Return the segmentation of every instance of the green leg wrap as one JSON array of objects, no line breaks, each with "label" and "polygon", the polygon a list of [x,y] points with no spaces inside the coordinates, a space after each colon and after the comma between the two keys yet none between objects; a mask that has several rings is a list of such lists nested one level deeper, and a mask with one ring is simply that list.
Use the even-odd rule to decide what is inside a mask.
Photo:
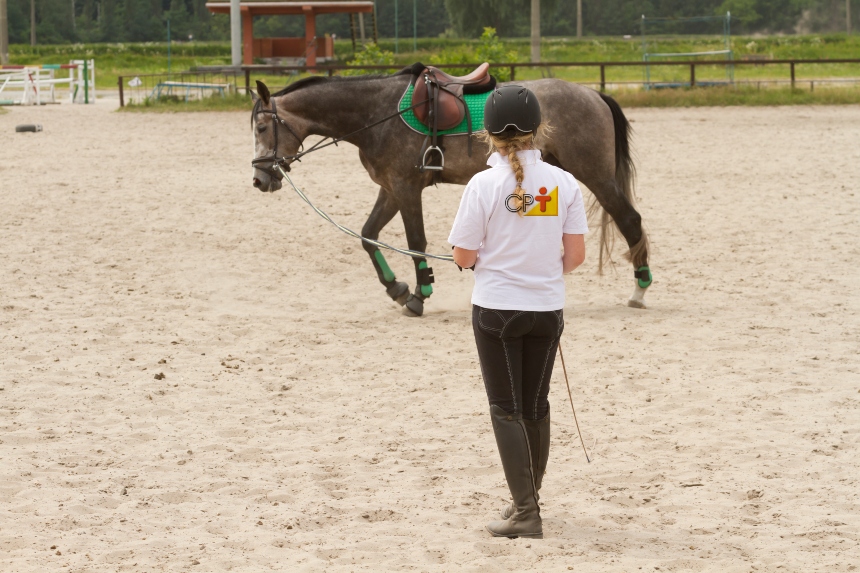
[{"label": "green leg wrap", "polygon": [[[420,287],[421,294],[425,297],[429,297],[433,292],[433,288],[431,284],[421,284]],[[421,270],[429,268],[426,261],[421,261],[418,266],[419,270]]]},{"label": "green leg wrap", "polygon": [[374,253],[374,257],[377,263],[382,270],[383,276],[386,282],[391,282],[395,280],[395,275],[388,264],[383,255],[381,251],[377,250]]},{"label": "green leg wrap", "polygon": [[649,267],[646,265],[640,267],[635,271],[634,275],[638,282],[638,286],[641,288],[648,288],[652,284],[653,278],[652,274]]}]

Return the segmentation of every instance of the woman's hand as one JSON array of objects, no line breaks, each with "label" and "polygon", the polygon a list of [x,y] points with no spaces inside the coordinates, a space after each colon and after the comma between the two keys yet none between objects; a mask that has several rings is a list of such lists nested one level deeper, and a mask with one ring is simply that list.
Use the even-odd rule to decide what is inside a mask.
[{"label": "woman's hand", "polygon": [[563,273],[566,274],[571,272],[583,263],[585,259],[585,250],[584,235],[578,234],[563,234]]},{"label": "woman's hand", "polygon": [[470,268],[474,266],[477,260],[477,250],[469,250],[454,246],[453,251],[453,256],[454,262],[462,268]]}]

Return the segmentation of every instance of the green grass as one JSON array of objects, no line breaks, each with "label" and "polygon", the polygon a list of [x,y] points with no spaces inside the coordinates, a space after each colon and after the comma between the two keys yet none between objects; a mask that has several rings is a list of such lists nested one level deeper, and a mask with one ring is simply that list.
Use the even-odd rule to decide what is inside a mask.
[{"label": "green grass", "polygon": [[[168,72],[167,43],[128,43],[126,44],[82,44],[37,46],[21,45],[10,45],[10,64],[20,65],[33,64],[63,64],[75,59],[95,59],[96,73],[96,87],[103,89],[116,89],[118,76],[133,76],[143,74],[164,73]],[[170,70],[174,72],[184,71],[196,66],[217,65],[230,65],[230,43],[218,42],[188,42],[186,43],[173,43],[171,47]]]},{"label": "green grass", "polygon": [[253,108],[251,98],[242,94],[231,94],[224,97],[216,94],[212,96],[186,102],[179,97],[154,99],[145,98],[141,103],[133,102],[128,104],[120,110],[127,112],[174,112],[197,111],[249,111]]},{"label": "green grass", "polygon": [[[96,88],[116,89],[118,76],[126,77],[125,82],[137,75],[168,73],[167,43],[130,43],[126,44],[83,44],[38,46],[10,45],[10,64],[66,63],[72,59],[96,59]],[[745,89],[655,90],[641,93],[618,91],[629,105],[779,105],[795,103],[855,103],[856,87],[806,93],[808,84],[799,83],[804,92],[772,88],[762,91]],[[736,61],[750,56],[769,59],[832,59],[860,57],[860,36],[822,35],[759,37],[732,37]],[[575,61],[579,62],[640,61],[642,57],[641,40],[637,37],[627,40],[617,37],[588,37],[582,38],[543,38],[542,59],[548,62]],[[413,52],[411,39],[400,40],[395,62],[404,66],[417,61],[471,61],[479,40],[421,38]],[[230,47],[228,42],[176,42],[171,45],[170,71],[177,72],[203,66],[230,64]],[[126,101],[135,100],[138,109],[173,111],[184,109],[245,109],[246,101],[234,98],[218,101],[207,98],[199,103],[145,102],[159,79],[143,77],[144,85],[136,90],[125,86]],[[599,68],[559,67],[555,68],[519,68],[515,79],[524,80],[551,77],[594,85],[600,79]],[[796,66],[796,80],[860,77],[860,64],[810,64]],[[700,51],[721,47],[720,36],[661,37],[656,41],[659,50],[669,52]],[[788,80],[789,65],[736,65],[733,78],[738,81]],[[626,82],[643,82],[643,67],[606,67],[606,82],[617,86]],[[654,67],[651,71],[651,81],[689,83],[689,67]],[[696,79],[701,82],[726,80],[725,66],[703,64],[696,67]],[[529,59],[529,39],[505,40],[505,49],[514,53],[516,61],[525,62]],[[251,80],[262,79],[273,91],[296,79],[282,75],[255,75]],[[351,41],[339,39],[334,47],[340,63],[353,58]],[[201,81],[244,84],[244,77],[203,76]],[[394,40],[380,40],[381,49],[394,51]]]},{"label": "green grass", "polygon": [[[840,59],[860,57],[860,36],[848,36],[844,34],[756,37],[732,37],[732,45],[735,60],[742,60],[746,57],[773,59]],[[585,62],[642,61],[642,45],[639,36],[626,40],[616,37],[587,37],[582,39],[570,38],[544,38],[541,47],[542,62]],[[418,41],[418,51],[411,51],[412,41],[400,41],[401,53],[394,59],[404,65],[416,61],[427,61],[435,54],[447,52],[456,57],[474,52],[477,41],[423,39]],[[657,47],[663,52],[689,52],[722,49],[722,38],[718,36],[683,36],[679,37],[664,37],[657,40]],[[599,68],[521,68],[516,71],[516,78],[522,80],[535,79],[549,75],[570,81],[585,82],[599,81]],[[812,64],[796,66],[796,78],[860,77],[860,64]],[[737,65],[735,69],[735,80],[789,79],[789,65]],[[642,81],[644,70],[640,67],[607,68],[607,81]],[[656,81],[683,81],[689,78],[689,68],[679,67],[656,68],[651,69]],[[518,62],[529,62],[530,44],[527,39],[505,40],[506,49],[514,51]],[[697,78],[703,81],[725,79],[725,66],[696,66]],[[392,51],[394,47],[392,40],[382,40],[379,46]],[[337,51],[352,47],[336,45]]]},{"label": "green grass", "polygon": [[[116,88],[117,77],[167,72],[167,44],[154,43],[45,45],[47,46],[10,45],[10,64],[66,63],[72,59],[96,59],[96,88]],[[822,59],[852,58],[860,56],[860,36],[824,35],[758,37],[732,37],[735,60],[751,56],[773,59]],[[544,61],[638,61],[642,59],[641,43],[638,37],[627,40],[616,37],[588,37],[583,39],[569,38],[545,38],[542,43],[542,57]],[[228,42],[174,42],[171,46],[171,71],[183,71],[198,66],[230,64],[230,47]],[[401,50],[395,57],[396,63],[404,65],[446,54],[467,58],[472,54],[479,41],[434,38],[418,39],[417,51],[412,51],[412,41],[407,39],[399,42]],[[722,44],[719,36],[662,37],[657,44],[661,51],[678,52],[714,49]],[[860,77],[860,64],[821,64],[796,67],[797,78]],[[788,66],[744,66],[736,66],[735,79],[784,79],[788,77]],[[555,68],[551,73],[556,77],[571,81],[599,81],[598,68]],[[641,67],[608,68],[607,81],[641,81],[643,74]],[[529,61],[529,42],[526,38],[505,40],[505,49],[515,52],[517,61]],[[664,68],[658,77],[659,81],[678,81],[688,76],[690,70],[682,68]],[[725,78],[724,68],[717,66],[703,66],[697,69],[697,76],[703,80]],[[340,61],[346,61],[352,57],[351,41],[338,39],[334,48]],[[549,74],[545,69],[522,69],[517,71],[517,79],[533,79]],[[379,42],[382,49],[394,51],[394,40],[384,39]],[[286,83],[284,78],[270,77],[269,81],[276,85]]]}]

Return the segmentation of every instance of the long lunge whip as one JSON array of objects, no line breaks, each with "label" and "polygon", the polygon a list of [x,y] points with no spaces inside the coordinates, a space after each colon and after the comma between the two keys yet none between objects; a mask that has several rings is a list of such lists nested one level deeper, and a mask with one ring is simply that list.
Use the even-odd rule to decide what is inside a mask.
[{"label": "long lunge whip", "polygon": [[591,461],[585,446],[579,426],[573,403],[567,372],[560,340],[559,338],[559,344],[558,348],[562,363],[564,375],[567,387],[570,402],[576,426],[579,437],[588,463]]}]

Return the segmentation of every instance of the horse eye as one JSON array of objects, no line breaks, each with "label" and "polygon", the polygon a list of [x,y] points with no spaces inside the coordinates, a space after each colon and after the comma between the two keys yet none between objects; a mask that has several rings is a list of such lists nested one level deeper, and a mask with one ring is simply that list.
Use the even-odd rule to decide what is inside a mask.
[{"label": "horse eye", "polygon": [[258,125],[257,129],[258,133],[262,133],[266,131],[267,127],[268,126],[262,125]]}]

